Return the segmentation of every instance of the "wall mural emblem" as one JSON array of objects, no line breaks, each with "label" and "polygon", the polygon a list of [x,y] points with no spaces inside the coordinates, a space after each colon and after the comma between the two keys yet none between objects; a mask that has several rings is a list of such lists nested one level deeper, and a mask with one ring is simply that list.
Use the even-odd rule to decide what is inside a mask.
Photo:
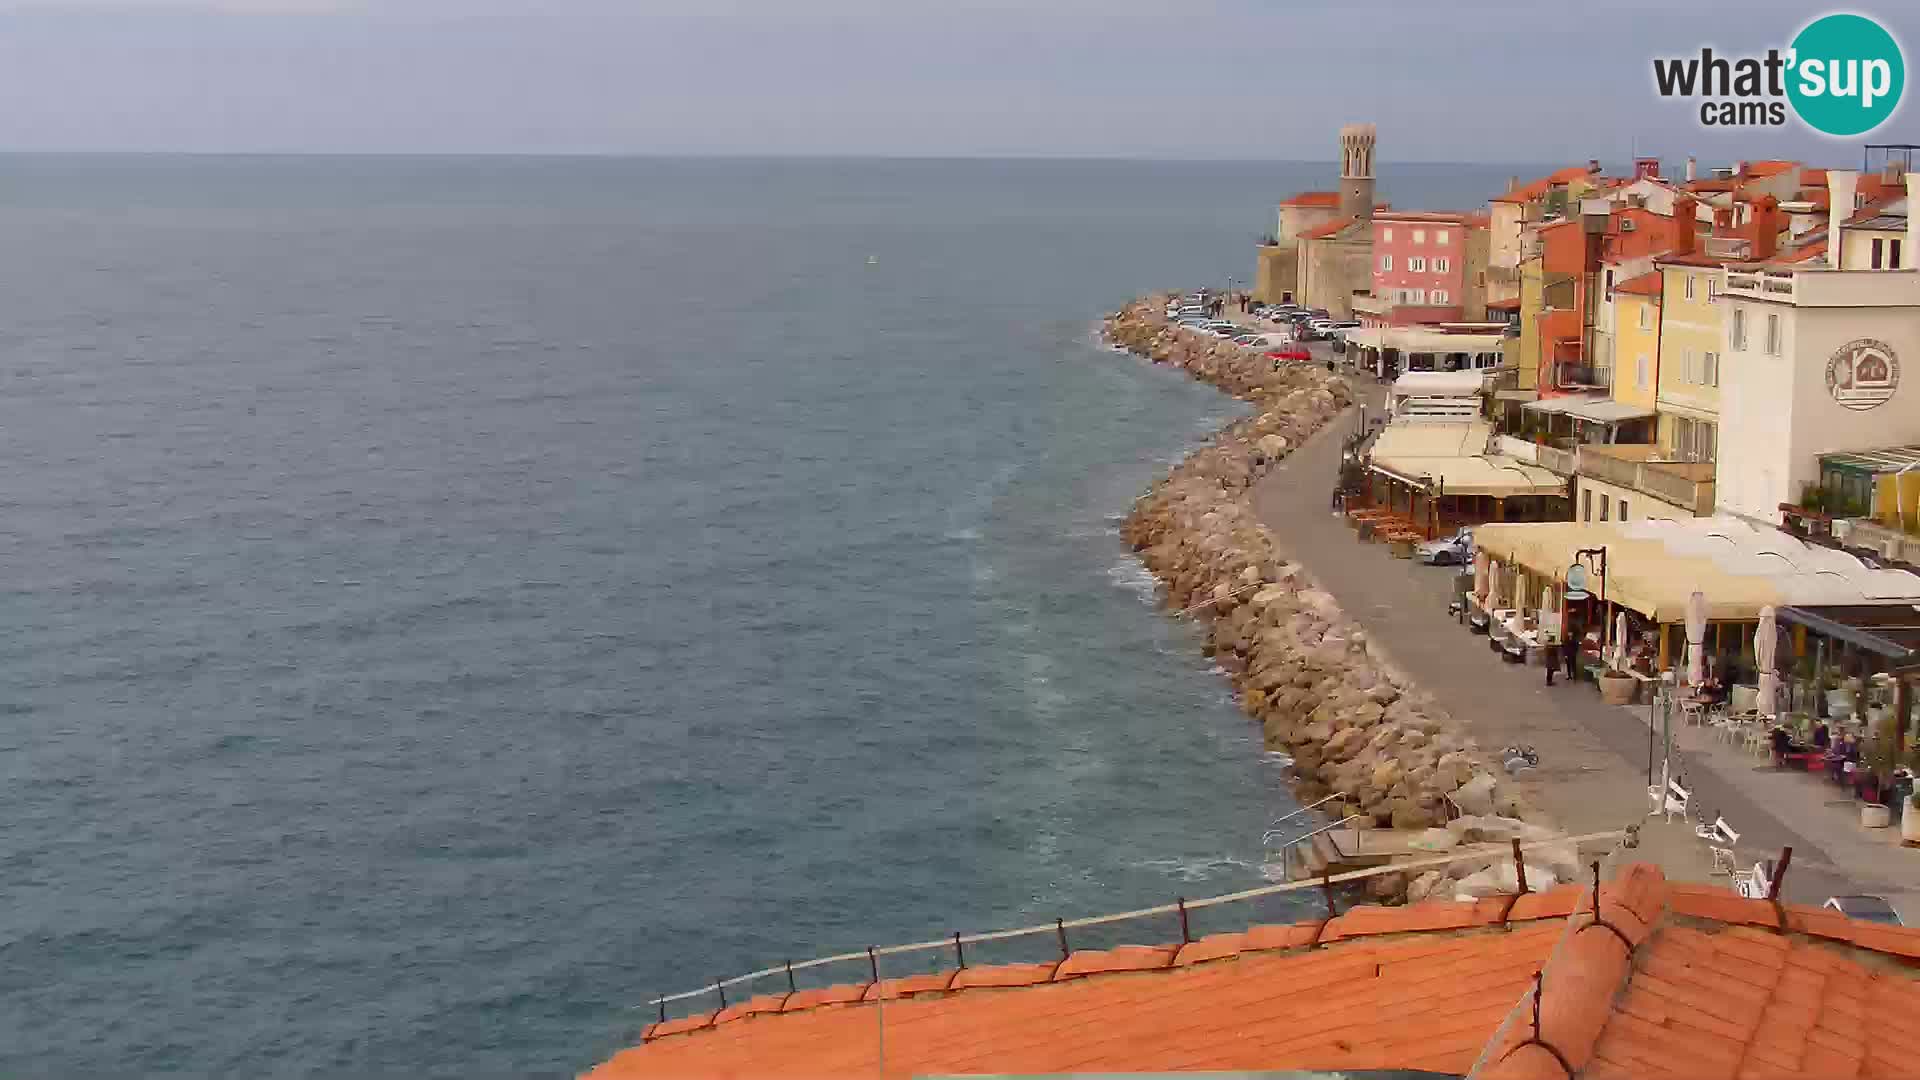
[{"label": "wall mural emblem", "polygon": [[1827,390],[1837,403],[1847,408],[1859,411],[1872,409],[1891,399],[1897,390],[1900,374],[1898,358],[1892,348],[1885,342],[1873,339],[1858,339],[1844,345],[1833,353],[1826,368]]}]

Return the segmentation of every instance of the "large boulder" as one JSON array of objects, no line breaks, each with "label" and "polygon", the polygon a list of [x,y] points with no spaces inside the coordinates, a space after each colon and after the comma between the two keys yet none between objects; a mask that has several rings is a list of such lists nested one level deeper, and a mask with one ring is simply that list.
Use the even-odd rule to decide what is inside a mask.
[{"label": "large boulder", "polygon": [[1495,812],[1494,800],[1496,781],[1490,774],[1480,773],[1451,793],[1452,798],[1463,814],[1474,816],[1490,816]]}]

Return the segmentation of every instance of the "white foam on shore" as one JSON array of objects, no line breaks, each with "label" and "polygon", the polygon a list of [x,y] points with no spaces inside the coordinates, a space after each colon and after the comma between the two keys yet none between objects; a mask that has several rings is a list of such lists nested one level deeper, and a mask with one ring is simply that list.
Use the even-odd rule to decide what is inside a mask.
[{"label": "white foam on shore", "polygon": [[1141,561],[1129,553],[1109,567],[1105,574],[1115,587],[1134,593],[1150,606],[1157,601],[1158,581]]},{"label": "white foam on shore", "polygon": [[1225,873],[1255,869],[1255,864],[1234,856],[1218,856],[1211,858],[1198,859],[1188,858],[1166,858],[1145,860],[1135,864],[1139,867],[1161,873],[1172,879],[1184,882],[1197,882],[1210,880]]}]

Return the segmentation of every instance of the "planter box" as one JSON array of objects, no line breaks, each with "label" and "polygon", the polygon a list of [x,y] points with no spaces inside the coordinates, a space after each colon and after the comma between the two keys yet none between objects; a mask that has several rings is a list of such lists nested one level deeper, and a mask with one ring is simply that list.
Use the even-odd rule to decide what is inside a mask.
[{"label": "planter box", "polygon": [[1630,676],[1614,673],[1600,675],[1598,682],[1602,699],[1606,703],[1612,705],[1626,705],[1633,702],[1638,682]]}]

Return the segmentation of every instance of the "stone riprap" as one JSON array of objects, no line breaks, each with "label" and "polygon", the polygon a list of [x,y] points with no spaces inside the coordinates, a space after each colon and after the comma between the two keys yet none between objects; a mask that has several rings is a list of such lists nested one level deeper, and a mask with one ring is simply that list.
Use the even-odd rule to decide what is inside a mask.
[{"label": "stone riprap", "polygon": [[[1554,826],[1486,766],[1474,740],[1436,703],[1418,689],[1273,540],[1252,509],[1247,492],[1257,479],[1350,405],[1354,397],[1347,379],[1314,364],[1274,363],[1255,349],[1176,326],[1164,317],[1166,297],[1147,297],[1106,319],[1107,340],[1158,363],[1170,365],[1254,405],[1255,412],[1228,425],[1139,499],[1121,531],[1162,586],[1162,602],[1209,625],[1204,649],[1233,681],[1244,711],[1263,727],[1265,746],[1291,755],[1302,803],[1336,792],[1363,825],[1432,831],[1429,846],[1439,852],[1467,842],[1555,839]],[[1491,892],[1515,874],[1511,860],[1488,857],[1374,889],[1414,899]],[[1528,884],[1536,889],[1576,875],[1579,855],[1568,845],[1528,859]],[[1466,816],[1448,824],[1445,798],[1451,795]],[[1321,506],[1302,506],[1300,513],[1328,512]]]}]

